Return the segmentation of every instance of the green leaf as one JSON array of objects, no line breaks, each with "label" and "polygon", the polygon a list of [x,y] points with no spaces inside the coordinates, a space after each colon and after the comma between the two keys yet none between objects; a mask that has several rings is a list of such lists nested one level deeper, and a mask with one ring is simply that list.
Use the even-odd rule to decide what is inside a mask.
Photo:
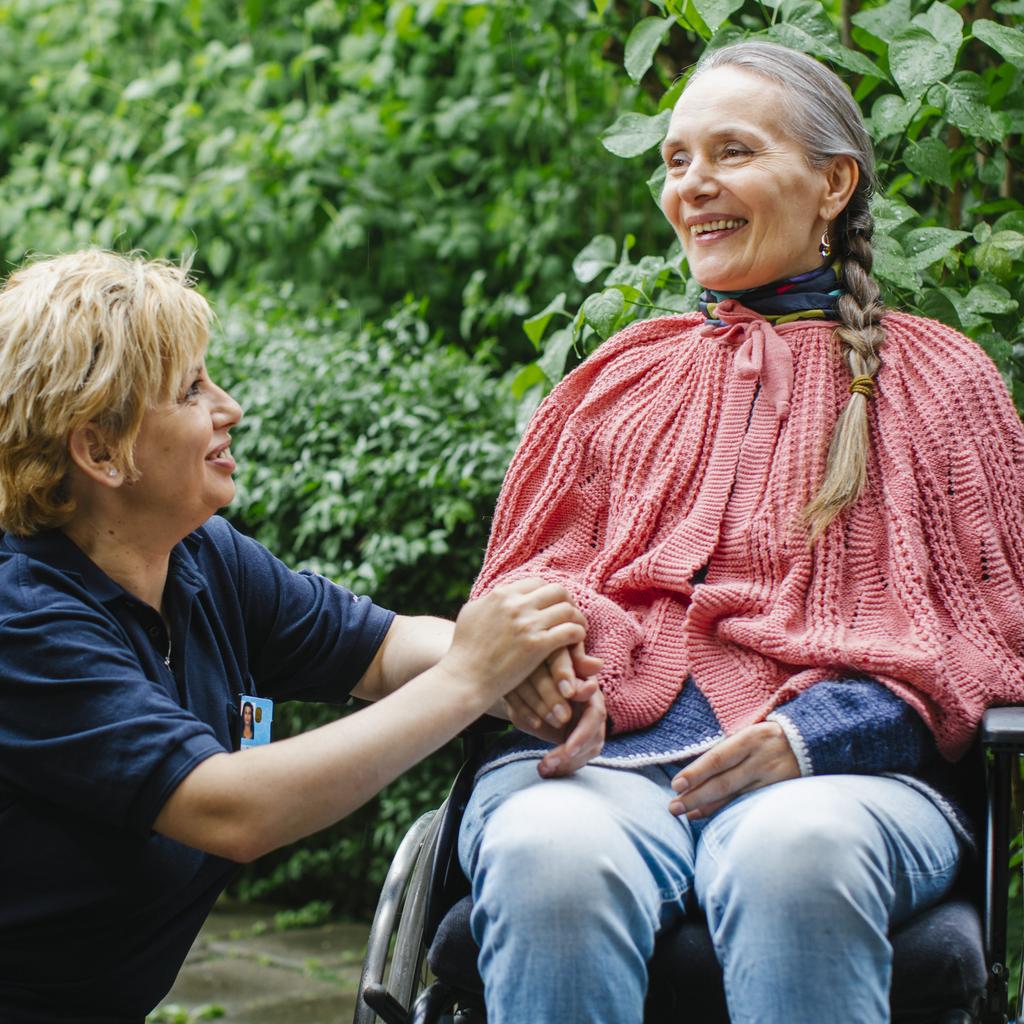
[{"label": "green leaf", "polygon": [[841,52],[836,28],[821,3],[813,0],[784,0],[779,9],[780,20],[771,26],[766,35],[781,44],[808,54],[835,58]]},{"label": "green leaf", "polygon": [[973,23],[972,30],[974,37],[981,40],[997,52],[1006,60],[1015,65],[1019,69],[1024,63],[1024,33],[1019,29],[1013,29],[985,19],[981,19]]},{"label": "green leaf", "polygon": [[964,300],[965,307],[972,312],[979,314],[1001,314],[1014,312],[1018,308],[1018,303],[1007,290],[999,285],[988,282],[980,282],[969,291]]},{"label": "green leaf", "polygon": [[594,3],[596,11],[599,16],[603,16],[609,4],[610,0],[594,0]]},{"label": "green leaf", "polygon": [[573,347],[574,333],[571,325],[555,332],[544,347],[544,352],[537,364],[550,382],[557,383],[565,373],[565,365],[569,352]]},{"label": "green leaf", "polygon": [[911,267],[918,271],[925,269],[942,258],[963,240],[970,237],[970,233],[939,227],[923,227],[910,232],[902,239],[902,247],[908,256]]},{"label": "green leaf", "polygon": [[872,106],[869,126],[873,137],[877,142],[890,135],[903,133],[920,106],[919,102],[908,102],[895,93],[888,93],[879,97]]},{"label": "green leaf", "polygon": [[891,81],[891,77],[862,53],[844,46],[840,45],[831,56],[832,62],[850,71],[868,77]]},{"label": "green leaf", "polygon": [[960,14],[945,3],[935,2],[925,12],[914,17],[912,23],[926,29],[932,36],[946,47],[955,59],[963,39],[963,20]]},{"label": "green leaf", "polygon": [[667,168],[664,163],[659,163],[652,175],[647,179],[647,185],[651,195],[657,205],[660,207],[662,191],[667,174]]},{"label": "green leaf", "polygon": [[980,239],[981,244],[973,251],[973,262],[982,273],[990,275],[999,280],[1008,280],[1016,275],[1014,261],[1024,256],[1024,234],[1010,230],[1004,230],[989,234],[987,238]]},{"label": "green leaf", "polygon": [[937,288],[925,288],[922,294],[920,302],[920,309],[925,316],[940,321],[957,330],[962,330],[963,326],[956,307],[947,294]]},{"label": "green leaf", "polygon": [[129,83],[125,88],[122,94],[123,99],[130,101],[148,98],[156,93],[158,89],[157,83],[151,79],[147,78],[137,78]]},{"label": "green leaf", "polygon": [[511,385],[512,392],[517,401],[522,399],[525,394],[533,387],[544,384],[547,377],[536,362],[526,365],[520,369],[513,379]]},{"label": "green leaf", "polygon": [[639,82],[652,64],[653,58],[667,31],[674,22],[673,18],[661,18],[647,17],[638,22],[630,32],[625,45],[624,66],[631,79],[635,82]]},{"label": "green leaf", "polygon": [[995,12],[1009,16],[1024,16],[1024,0],[999,0],[992,5]]},{"label": "green leaf", "polygon": [[993,121],[989,110],[987,85],[979,75],[970,71],[959,71],[946,83],[945,100],[945,113],[949,121],[969,134],[983,137],[992,141],[999,141],[1002,136],[997,125]]},{"label": "green leaf", "polygon": [[992,227],[989,223],[982,221],[975,225],[972,233],[976,242],[983,243],[987,241],[992,235],[993,231]]},{"label": "green leaf", "polygon": [[744,0],[693,0],[694,6],[709,29],[714,33],[721,24],[729,18],[731,14],[743,6]]},{"label": "green leaf", "polygon": [[608,288],[600,293],[589,296],[583,304],[582,311],[586,322],[592,326],[602,339],[607,339],[614,331],[619,318],[625,307],[625,299],[621,292],[614,288]]},{"label": "green leaf", "polygon": [[230,263],[232,255],[232,247],[224,238],[214,237],[206,250],[206,262],[212,274],[217,277],[223,276]]},{"label": "green leaf", "polygon": [[919,26],[910,26],[896,35],[890,45],[889,56],[890,68],[899,88],[908,99],[918,99],[929,86],[949,76],[954,71],[955,59],[947,47],[941,43],[927,30]]},{"label": "green leaf", "polygon": [[617,261],[617,248],[615,240],[610,235],[598,235],[593,238],[575,258],[572,264],[572,268],[577,280],[584,284],[588,283],[598,276],[601,272],[615,265]]},{"label": "green leaf", "polygon": [[906,149],[904,159],[908,168],[916,174],[930,181],[934,181],[947,187],[953,187],[951,154],[947,146],[939,139],[929,138],[917,143],[911,143]]},{"label": "green leaf", "polygon": [[569,315],[564,306],[566,295],[563,291],[557,295],[544,309],[523,322],[523,328],[535,348],[539,349],[541,340],[552,317],[557,313]]},{"label": "green leaf", "polygon": [[852,22],[872,35],[888,43],[910,23],[911,15],[910,0],[890,0],[892,1],[877,8],[860,11],[852,16]]},{"label": "green leaf", "polygon": [[889,234],[900,225],[916,216],[916,212],[907,204],[898,198],[876,195],[871,200],[871,212],[874,219],[876,233]]},{"label": "green leaf", "polygon": [[882,234],[874,236],[873,245],[875,259],[873,267],[874,274],[881,280],[901,288],[913,291],[917,289],[919,282],[918,276],[898,242],[890,236]]},{"label": "green leaf", "polygon": [[601,135],[602,142],[606,149],[618,156],[628,158],[640,155],[663,141],[671,114],[669,109],[652,116],[631,112],[620,115]]}]

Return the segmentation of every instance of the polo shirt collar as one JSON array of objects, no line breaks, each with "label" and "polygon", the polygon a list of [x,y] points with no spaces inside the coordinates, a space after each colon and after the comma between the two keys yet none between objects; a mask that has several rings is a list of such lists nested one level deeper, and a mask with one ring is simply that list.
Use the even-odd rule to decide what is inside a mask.
[{"label": "polo shirt collar", "polygon": [[[80,579],[90,593],[104,603],[127,597],[134,600],[123,587],[108,576],[63,532],[55,529],[41,532],[31,536],[20,537],[9,534],[3,536],[0,546],[12,551],[24,554],[51,567]],[[202,535],[195,531],[172,549],[169,566],[169,577],[179,581],[183,588],[193,593],[205,588],[205,583],[195,558],[203,541]]]}]

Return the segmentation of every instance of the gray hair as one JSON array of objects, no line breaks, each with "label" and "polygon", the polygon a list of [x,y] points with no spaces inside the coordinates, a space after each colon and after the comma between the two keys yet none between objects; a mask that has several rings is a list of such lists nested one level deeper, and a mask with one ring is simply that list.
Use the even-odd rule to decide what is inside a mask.
[{"label": "gray hair", "polygon": [[[844,83],[831,70],[809,56],[769,42],[752,41],[733,44],[705,53],[690,80],[721,67],[736,67],[775,82],[782,90],[784,123],[791,137],[799,142],[812,166],[825,167],[839,155],[853,158],[861,174],[851,199],[827,230],[833,251],[841,262],[841,281],[844,291],[838,302],[839,326],[835,331],[843,346],[843,356],[852,377],[876,375],[881,364],[879,353],[885,337],[881,322],[884,312],[879,286],[871,275],[873,256],[871,240],[875,226],[868,205],[875,184],[873,147],[857,105]],[[869,445],[868,398],[859,392],[851,394],[835,425],[823,481],[803,514],[812,542],[823,533],[831,521],[860,497],[866,482]]]}]

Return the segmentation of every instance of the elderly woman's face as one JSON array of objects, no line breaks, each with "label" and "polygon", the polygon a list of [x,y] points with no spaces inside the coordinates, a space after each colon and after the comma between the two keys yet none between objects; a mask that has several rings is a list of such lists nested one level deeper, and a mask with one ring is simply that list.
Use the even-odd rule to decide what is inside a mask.
[{"label": "elderly woman's face", "polygon": [[814,269],[822,260],[817,247],[828,219],[829,174],[811,167],[800,145],[786,134],[782,122],[780,89],[776,84],[760,76],[732,67],[720,67],[695,79],[675,106],[662,151],[667,174],[662,194],[662,209],[681,241],[692,274],[702,286],[719,291],[746,289]]}]

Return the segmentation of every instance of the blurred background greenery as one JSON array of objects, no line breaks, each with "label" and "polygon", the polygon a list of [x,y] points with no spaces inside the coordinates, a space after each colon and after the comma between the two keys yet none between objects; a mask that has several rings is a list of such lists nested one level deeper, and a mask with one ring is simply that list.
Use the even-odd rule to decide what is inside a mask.
[{"label": "blurred background greenery", "polygon": [[[233,520],[293,564],[310,566],[405,612],[455,613],[479,564],[497,488],[523,422],[547,388],[603,338],[635,318],[693,307],[696,289],[650,194],[660,184],[656,148],[670,107],[703,49],[746,35],[764,35],[827,60],[846,78],[864,112],[879,155],[877,270],[891,304],[943,320],[975,337],[992,356],[1024,409],[1024,208],[1020,194],[1024,122],[1024,1],[846,0],[367,0],[0,0],[0,250],[8,268],[29,254],[96,245],[190,259],[222,319],[211,352],[212,369],[248,410],[234,447],[241,467]],[[377,801],[337,827],[248,868],[237,889],[244,896],[303,903],[315,899],[353,916],[371,910],[393,846],[414,816],[440,799],[457,757],[450,747],[390,787]],[[286,732],[318,724],[336,712],[290,705],[282,716]]]}]

